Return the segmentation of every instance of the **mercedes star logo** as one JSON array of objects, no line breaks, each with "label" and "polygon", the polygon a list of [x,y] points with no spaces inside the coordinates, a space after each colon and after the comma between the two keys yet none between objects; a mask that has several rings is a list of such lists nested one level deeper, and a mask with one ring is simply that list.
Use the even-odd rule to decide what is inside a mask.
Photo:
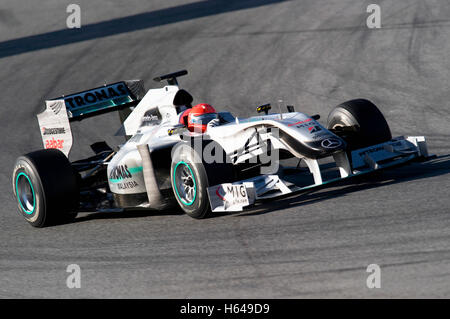
[{"label": "mercedes star logo", "polygon": [[342,142],[339,140],[335,138],[326,138],[328,139],[324,139],[321,143],[322,147],[331,149],[332,148],[336,148],[340,146],[341,146]]}]

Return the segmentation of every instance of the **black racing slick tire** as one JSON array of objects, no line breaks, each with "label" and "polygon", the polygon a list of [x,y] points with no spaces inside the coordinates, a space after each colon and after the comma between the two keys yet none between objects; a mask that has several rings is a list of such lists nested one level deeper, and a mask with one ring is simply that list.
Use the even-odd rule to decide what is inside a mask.
[{"label": "black racing slick tire", "polygon": [[343,103],[335,107],[328,116],[327,127],[336,132],[340,131],[345,132],[342,128],[350,128],[351,131],[346,133],[342,136],[348,144],[348,149],[352,150],[386,142],[392,139],[390,128],[385,118],[379,109],[371,102],[365,99],[355,99]]},{"label": "black racing slick tire", "polygon": [[15,165],[12,176],[12,182],[13,192],[16,198],[19,213],[23,216],[28,223],[35,227],[44,227],[68,222],[76,217],[79,204],[79,192],[78,188],[77,175],[66,156],[61,151],[54,149],[46,149],[29,153],[18,158]]},{"label": "black racing slick tire", "polygon": [[[232,164],[224,162],[224,163],[217,162],[209,163],[200,155],[194,149],[189,143],[180,143],[174,147],[172,154],[171,173],[170,172],[172,188],[176,199],[179,205],[184,212],[191,217],[198,219],[207,218],[210,214],[211,210],[207,192],[207,188],[217,184],[229,182],[233,180],[234,174]],[[204,147],[211,142],[202,142]]]}]

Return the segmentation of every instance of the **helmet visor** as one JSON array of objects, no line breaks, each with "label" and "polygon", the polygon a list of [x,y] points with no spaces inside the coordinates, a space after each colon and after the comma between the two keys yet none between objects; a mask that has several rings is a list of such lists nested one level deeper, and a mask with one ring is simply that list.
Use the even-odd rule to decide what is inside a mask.
[{"label": "helmet visor", "polygon": [[192,115],[191,118],[191,122],[194,124],[198,124],[205,125],[208,123],[212,120],[218,118],[218,114],[216,113],[205,113],[207,114]]}]

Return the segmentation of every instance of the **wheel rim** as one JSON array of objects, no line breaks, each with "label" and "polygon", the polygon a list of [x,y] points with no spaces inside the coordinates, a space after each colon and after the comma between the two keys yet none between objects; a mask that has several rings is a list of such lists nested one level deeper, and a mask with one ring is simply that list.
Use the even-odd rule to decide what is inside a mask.
[{"label": "wheel rim", "polygon": [[33,187],[30,178],[24,173],[22,172],[17,175],[16,180],[16,194],[19,204],[24,212],[29,215],[33,214],[35,209],[36,199]]},{"label": "wheel rim", "polygon": [[185,205],[189,206],[193,204],[196,198],[196,192],[197,190],[195,178],[192,170],[188,164],[182,161],[181,161],[176,164],[174,171],[174,187],[177,195],[180,201]]}]

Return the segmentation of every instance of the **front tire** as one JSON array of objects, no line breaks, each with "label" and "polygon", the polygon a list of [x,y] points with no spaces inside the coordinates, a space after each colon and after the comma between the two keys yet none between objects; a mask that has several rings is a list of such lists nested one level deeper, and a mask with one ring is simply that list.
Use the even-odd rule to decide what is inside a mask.
[{"label": "front tire", "polygon": [[[348,149],[352,150],[386,142],[392,139],[391,131],[385,118],[379,109],[371,102],[365,99],[355,99],[343,103],[335,107],[328,116],[327,127],[343,137],[348,144]],[[338,133],[343,131],[342,135]]]},{"label": "front tire", "polygon": [[29,153],[18,158],[15,165],[12,176],[12,182],[13,192],[16,198],[19,212],[33,227],[43,227],[67,222],[76,217],[79,200],[79,194],[77,182],[77,177],[69,161],[63,153],[55,149],[47,149]]}]

